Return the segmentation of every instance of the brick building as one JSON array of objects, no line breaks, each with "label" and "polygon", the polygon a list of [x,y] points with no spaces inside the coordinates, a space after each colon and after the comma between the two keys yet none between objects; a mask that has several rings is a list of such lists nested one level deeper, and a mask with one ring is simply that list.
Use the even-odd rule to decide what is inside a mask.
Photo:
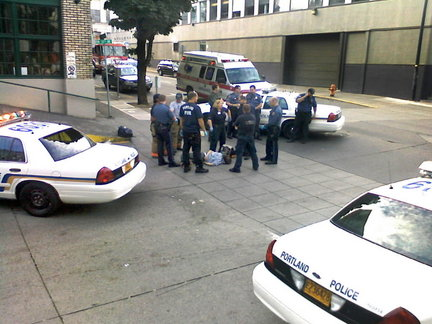
[{"label": "brick building", "polygon": [[[92,56],[90,0],[2,0],[0,4],[0,82],[0,103],[26,108],[42,110],[88,118],[94,118],[96,114],[95,101],[65,94],[72,94],[90,98],[95,98],[94,83],[92,75]],[[52,90],[49,94],[43,89]]]}]

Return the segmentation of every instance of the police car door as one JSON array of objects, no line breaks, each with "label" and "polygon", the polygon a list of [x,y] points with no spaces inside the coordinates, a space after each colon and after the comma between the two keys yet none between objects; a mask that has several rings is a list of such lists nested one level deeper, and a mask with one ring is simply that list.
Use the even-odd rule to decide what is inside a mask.
[{"label": "police car door", "polygon": [[14,198],[14,190],[13,181],[18,175],[18,177],[22,174],[26,174],[28,169],[23,145],[20,139],[14,137],[4,136],[0,136],[0,197],[7,197]]}]

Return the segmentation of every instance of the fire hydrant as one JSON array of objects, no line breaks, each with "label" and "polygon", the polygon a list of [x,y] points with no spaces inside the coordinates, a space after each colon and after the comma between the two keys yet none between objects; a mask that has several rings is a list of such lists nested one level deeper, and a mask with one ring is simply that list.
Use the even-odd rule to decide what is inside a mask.
[{"label": "fire hydrant", "polygon": [[331,84],[329,88],[331,98],[332,97],[334,97],[336,92],[337,88],[335,84]]}]

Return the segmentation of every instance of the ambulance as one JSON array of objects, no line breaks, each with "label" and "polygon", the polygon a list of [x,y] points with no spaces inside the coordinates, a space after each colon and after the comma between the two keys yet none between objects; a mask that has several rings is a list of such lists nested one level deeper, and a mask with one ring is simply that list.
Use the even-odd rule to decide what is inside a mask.
[{"label": "ambulance", "polygon": [[203,51],[192,51],[190,52],[185,52],[180,63],[177,75],[177,89],[181,91],[196,91],[201,98],[206,99],[212,93],[212,85],[217,84],[220,88],[224,98],[234,91],[235,85],[240,85],[242,93],[248,93],[251,85],[255,85],[258,93],[269,92],[277,89],[262,78],[253,64],[250,60],[241,55]]}]

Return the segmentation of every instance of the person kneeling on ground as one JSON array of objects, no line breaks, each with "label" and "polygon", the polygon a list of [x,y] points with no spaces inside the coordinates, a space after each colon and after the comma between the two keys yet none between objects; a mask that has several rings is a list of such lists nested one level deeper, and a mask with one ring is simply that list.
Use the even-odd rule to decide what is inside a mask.
[{"label": "person kneeling on ground", "polygon": [[255,125],[256,121],[255,116],[250,113],[251,109],[249,104],[245,104],[243,107],[243,114],[239,116],[234,124],[237,130],[236,160],[235,164],[233,168],[229,169],[230,172],[240,173],[240,168],[242,163],[243,157],[243,152],[247,149],[250,154],[252,161],[253,168],[256,172],[259,166],[257,154],[254,141]]}]

